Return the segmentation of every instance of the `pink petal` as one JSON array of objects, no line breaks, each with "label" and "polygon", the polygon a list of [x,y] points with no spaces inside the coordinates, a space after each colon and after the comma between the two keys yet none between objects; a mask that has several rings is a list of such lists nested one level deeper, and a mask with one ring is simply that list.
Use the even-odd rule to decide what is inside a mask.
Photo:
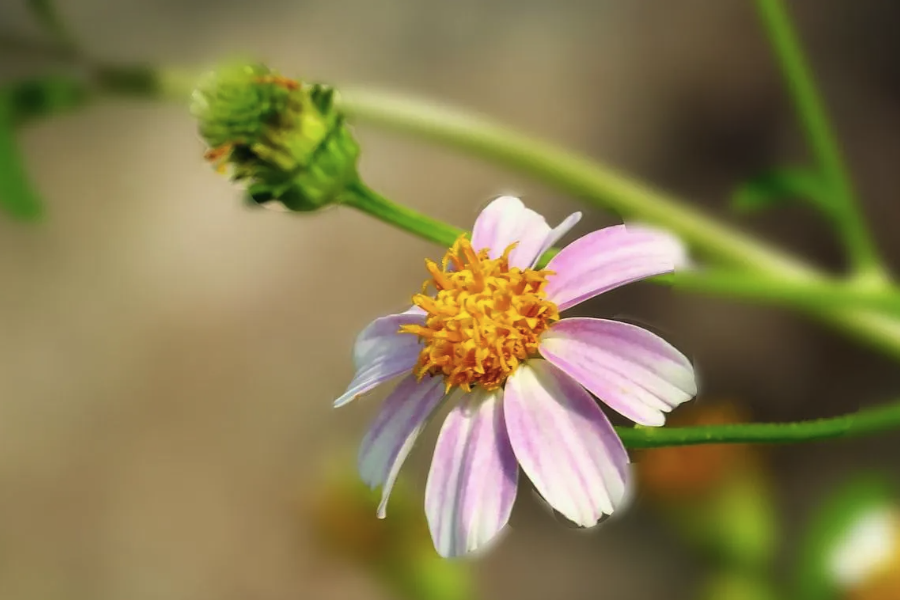
[{"label": "pink petal", "polygon": [[[545,246],[548,237],[555,235],[558,240],[568,229],[560,231],[560,227],[552,231],[543,216],[525,207],[520,199],[510,196],[502,196],[493,201],[480,213],[473,228],[472,241],[473,248],[477,251],[488,247],[490,258],[498,258],[509,245],[518,242],[517,246],[510,254],[510,265],[524,269],[533,266],[538,257],[550,246]],[[578,218],[572,216],[564,222],[570,228],[577,222]]]},{"label": "pink petal", "polygon": [[581,220],[582,216],[582,212],[577,212],[570,215],[561,223],[550,231],[544,242],[537,252],[531,266],[537,263],[541,256],[555,244]]},{"label": "pink petal", "polygon": [[401,467],[429,419],[446,394],[442,377],[426,377],[419,383],[414,375],[409,375],[400,382],[393,392],[389,395],[363,441],[358,455],[358,468],[364,482],[372,488],[383,486],[381,502],[378,508],[378,518],[384,518],[388,499]]},{"label": "pink petal", "polygon": [[420,324],[424,322],[424,313],[410,309],[403,313],[378,318],[369,324],[358,336],[353,351],[353,358],[356,372],[347,390],[333,403],[336,408],[344,405],[375,388],[382,383],[412,369],[417,361],[421,348],[418,337],[414,335],[398,333],[401,325],[412,324]]},{"label": "pink petal", "polygon": [[685,250],[679,241],[667,233],[643,227],[619,225],[595,231],[580,238],[561,250],[548,264],[546,268],[556,273],[548,278],[546,290],[548,299],[557,304],[560,310],[564,310],[614,288],[652,276],[672,272],[686,261]]},{"label": "pink petal", "polygon": [[611,514],[625,497],[628,456],[615,431],[599,407],[587,392],[573,380],[546,361],[538,359],[528,361],[511,376],[506,385],[504,408],[510,441],[519,463],[538,491],[552,507],[576,524],[586,527],[594,526],[604,514]]},{"label": "pink petal", "polygon": [[454,557],[482,548],[497,536],[509,519],[517,489],[518,469],[506,432],[503,415],[502,392],[485,392],[479,388],[469,393],[459,392],[452,397],[460,401],[451,411],[441,429],[426,486],[426,513],[436,550],[444,557]]},{"label": "pink petal", "polygon": [[557,322],[541,338],[540,352],[543,357],[577,381],[606,404],[624,416],[642,425],[659,426],[665,423],[665,413],[696,396],[697,386],[692,365],[686,357],[662,338],[640,327],[615,321],[587,318],[570,318]]}]

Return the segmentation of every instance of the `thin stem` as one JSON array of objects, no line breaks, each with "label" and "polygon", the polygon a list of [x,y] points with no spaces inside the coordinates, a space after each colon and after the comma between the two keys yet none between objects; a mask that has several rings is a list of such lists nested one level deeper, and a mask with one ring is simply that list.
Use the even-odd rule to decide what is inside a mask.
[{"label": "thin stem", "polygon": [[350,188],[342,199],[344,204],[358,209],[384,222],[441,245],[449,247],[464,231],[446,223],[431,218],[423,214],[391,201],[372,190],[360,182],[355,182]]},{"label": "thin stem", "polygon": [[809,145],[818,164],[818,168],[831,189],[837,217],[835,221],[839,226],[852,262],[860,273],[883,275],[881,262],[858,205],[858,201],[820,94],[789,16],[782,0],[757,0],[757,7],[771,44],[777,57],[789,92]]},{"label": "thin stem", "polygon": [[617,431],[626,446],[630,448],[647,448],[686,445],[728,443],[787,443],[859,436],[881,433],[900,427],[900,401],[834,418],[786,423],[768,423],[683,427],[676,428],[616,427]]}]

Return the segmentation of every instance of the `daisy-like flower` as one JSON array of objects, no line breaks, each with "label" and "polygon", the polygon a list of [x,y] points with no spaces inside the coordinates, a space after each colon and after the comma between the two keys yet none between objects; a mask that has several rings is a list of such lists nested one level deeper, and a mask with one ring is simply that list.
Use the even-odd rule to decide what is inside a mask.
[{"label": "daisy-like flower", "polygon": [[392,378],[403,376],[386,400],[362,444],[358,464],[362,479],[372,487],[383,487],[378,516],[383,519],[391,489],[403,463],[429,419],[444,402],[451,406],[438,438],[426,486],[425,512],[436,549],[444,557],[455,557],[483,547],[497,536],[509,519],[516,494],[520,466],[544,499],[562,515],[582,527],[591,527],[621,504],[628,484],[628,454],[612,426],[591,395],[639,425],[662,426],[667,412],[696,395],[694,372],[689,360],[657,335],[630,324],[594,318],[561,318],[558,313],[621,285],[674,270],[686,260],[683,247],[676,239],[659,231],[622,225],[595,231],[566,246],[542,269],[534,268],[538,259],[581,219],[577,212],[551,230],[544,218],[512,197],[500,197],[487,206],[478,217],[470,240],[460,236],[440,263],[425,261],[430,277],[408,311],[376,319],[359,334],[354,349],[355,375],[346,392],[334,402],[339,408]]}]

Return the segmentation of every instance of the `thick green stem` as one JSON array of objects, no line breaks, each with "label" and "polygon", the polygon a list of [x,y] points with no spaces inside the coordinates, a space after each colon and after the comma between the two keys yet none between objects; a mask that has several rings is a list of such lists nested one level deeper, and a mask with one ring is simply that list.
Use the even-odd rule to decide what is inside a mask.
[{"label": "thick green stem", "polygon": [[822,98],[816,87],[816,83],[786,9],[782,0],[757,0],[757,7],[770,41],[779,63],[796,112],[804,131],[808,143],[818,164],[819,171],[829,185],[838,225],[853,264],[861,274],[883,276],[881,264],[877,252],[858,205],[858,201],[827,115]]},{"label": "thick green stem", "polygon": [[856,413],[834,418],[786,423],[769,423],[682,427],[676,428],[616,427],[617,431],[628,448],[648,448],[668,446],[725,443],[787,443],[869,435],[888,431],[900,427],[900,401],[861,411]]},{"label": "thick green stem", "polygon": [[838,305],[866,308],[900,316],[900,292],[894,287],[869,287],[858,281],[829,279],[815,280],[798,280],[767,277],[739,271],[708,269],[677,272],[670,280],[675,289],[684,291],[756,302],[788,306],[806,310],[822,310]]},{"label": "thick green stem", "polygon": [[810,268],[800,261],[756,241],[742,233],[719,223],[681,201],[599,165],[593,161],[505,127],[491,120],[422,99],[374,91],[345,91],[340,98],[341,106],[350,117],[455,147],[473,155],[514,168],[550,183],[607,210],[612,210],[626,217],[662,226],[677,234],[696,250],[728,265],[764,270],[782,275],[811,276]]}]

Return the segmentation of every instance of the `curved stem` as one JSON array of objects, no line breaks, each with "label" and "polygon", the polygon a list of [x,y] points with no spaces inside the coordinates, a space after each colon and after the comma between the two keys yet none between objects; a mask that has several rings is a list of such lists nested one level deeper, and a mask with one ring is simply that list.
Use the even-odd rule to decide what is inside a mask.
[{"label": "curved stem", "polygon": [[350,185],[346,195],[342,197],[342,203],[362,211],[382,221],[440,245],[449,247],[465,231],[434,219],[407,207],[393,202],[367,187],[361,182],[357,181]]},{"label": "curved stem", "polygon": [[662,226],[677,234],[696,250],[727,264],[793,276],[809,276],[813,274],[807,265],[740,232],[715,221],[682,201],[630,179],[593,161],[505,127],[489,119],[438,104],[432,101],[377,91],[344,91],[340,95],[341,107],[350,117],[462,149],[469,153],[522,171],[605,209],[615,211],[623,216]]},{"label": "curved stem", "polygon": [[838,217],[836,221],[853,265],[862,273],[883,276],[882,267],[873,242],[858,206],[858,201],[825,109],[814,78],[786,9],[782,0],[757,0],[757,8],[782,71],[784,79],[809,145],[818,164],[818,170],[830,186]]},{"label": "curved stem", "polygon": [[730,424],[726,425],[683,427],[676,428],[616,427],[617,432],[628,448],[650,448],[668,446],[727,443],[786,443],[861,436],[883,432],[900,427],[900,401],[882,406],[859,411],[855,413],[834,418],[785,423]]}]

